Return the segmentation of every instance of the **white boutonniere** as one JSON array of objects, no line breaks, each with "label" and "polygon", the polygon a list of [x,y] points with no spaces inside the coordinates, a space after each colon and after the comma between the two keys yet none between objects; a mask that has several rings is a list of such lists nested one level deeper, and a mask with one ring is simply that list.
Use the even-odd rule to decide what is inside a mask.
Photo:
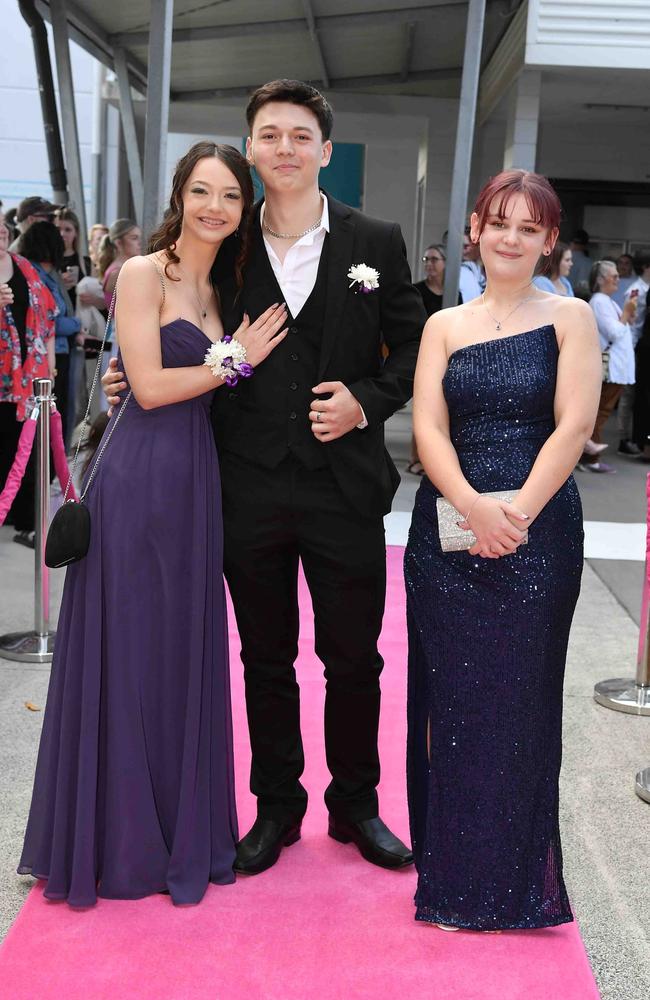
[{"label": "white boutonniere", "polygon": [[347,276],[350,281],[350,288],[357,284],[356,292],[370,293],[379,287],[379,271],[362,263],[351,266]]}]

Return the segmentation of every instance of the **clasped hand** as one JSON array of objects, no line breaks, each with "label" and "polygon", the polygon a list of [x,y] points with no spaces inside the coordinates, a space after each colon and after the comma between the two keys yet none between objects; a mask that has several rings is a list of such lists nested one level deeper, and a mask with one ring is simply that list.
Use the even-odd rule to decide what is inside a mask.
[{"label": "clasped hand", "polygon": [[343,436],[356,427],[363,419],[363,413],[360,405],[347,387],[340,381],[321,382],[311,390],[317,394],[331,393],[330,399],[312,399],[309,415],[312,431],[317,440],[327,443]]},{"label": "clasped hand", "polygon": [[468,550],[470,554],[493,559],[512,554],[525,539],[527,535],[527,527],[530,522],[529,516],[512,504],[496,498],[482,495],[474,502],[469,519],[458,522],[464,530],[471,530],[477,538],[477,543]]}]

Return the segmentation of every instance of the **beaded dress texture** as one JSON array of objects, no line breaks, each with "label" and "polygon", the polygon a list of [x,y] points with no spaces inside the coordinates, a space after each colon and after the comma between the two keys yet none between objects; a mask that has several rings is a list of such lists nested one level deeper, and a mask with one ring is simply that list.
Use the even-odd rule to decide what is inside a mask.
[{"label": "beaded dress texture", "polygon": [[[563,879],[558,813],[558,783],[561,760],[562,690],[569,631],[580,586],[583,558],[582,510],[575,484],[571,476],[531,524],[528,542],[512,555],[491,561],[463,552],[441,553],[435,505],[440,492],[425,478],[418,491],[405,559],[409,645],[408,746],[408,788],[412,838],[418,875],[415,919],[482,930],[554,926],[573,920]],[[480,492],[521,488],[554,425],[553,409],[558,353],[554,327],[547,326],[462,348],[452,354],[442,383],[450,417],[450,433],[465,477]]]}]

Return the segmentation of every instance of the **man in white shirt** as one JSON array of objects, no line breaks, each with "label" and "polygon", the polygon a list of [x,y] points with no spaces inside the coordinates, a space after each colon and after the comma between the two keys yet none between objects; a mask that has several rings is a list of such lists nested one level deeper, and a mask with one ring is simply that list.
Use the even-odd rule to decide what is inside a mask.
[{"label": "man in white shirt", "polygon": [[615,302],[622,308],[624,304],[627,291],[632,286],[636,279],[633,257],[629,254],[621,254],[617,259],[616,263],[619,275],[619,284],[616,292],[612,297]]}]

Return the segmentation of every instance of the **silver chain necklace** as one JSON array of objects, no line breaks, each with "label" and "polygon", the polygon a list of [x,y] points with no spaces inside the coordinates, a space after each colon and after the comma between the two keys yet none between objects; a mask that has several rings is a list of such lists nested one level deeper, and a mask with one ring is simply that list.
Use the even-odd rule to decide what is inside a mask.
[{"label": "silver chain necklace", "polygon": [[519,302],[506,316],[503,320],[498,320],[490,311],[485,301],[485,291],[481,295],[483,304],[488,315],[496,325],[496,330],[500,332],[503,326],[514,312],[524,304],[534,298],[534,294],[528,296]]},{"label": "silver chain necklace", "polygon": [[321,224],[321,217],[317,221],[303,232],[298,234],[293,234],[281,233],[275,232],[263,219],[263,229],[276,239],[287,239],[296,240],[305,236],[319,228]]}]

